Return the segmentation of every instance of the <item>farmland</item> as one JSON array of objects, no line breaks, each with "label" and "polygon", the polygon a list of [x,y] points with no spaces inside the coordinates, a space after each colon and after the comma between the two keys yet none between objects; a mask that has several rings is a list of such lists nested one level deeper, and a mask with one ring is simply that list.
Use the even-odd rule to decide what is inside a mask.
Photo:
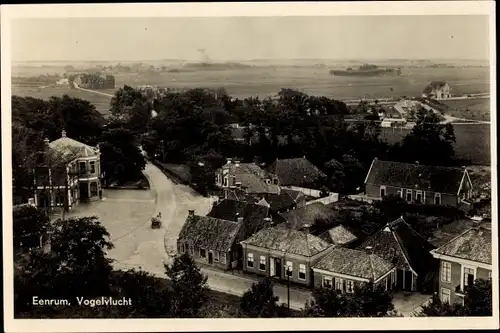
[{"label": "farmland", "polygon": [[454,117],[463,118],[474,120],[490,121],[490,98],[480,98],[478,99],[474,99],[452,100],[443,101],[443,103],[450,107],[446,112]]},{"label": "farmland", "polygon": [[78,98],[86,100],[95,105],[96,109],[102,114],[106,116],[109,112],[109,108],[110,98],[102,95],[70,88],[69,86],[51,86],[44,88],[19,85],[12,85],[12,95],[27,96],[43,99],[48,99],[53,96],[60,97],[65,94],[69,95],[71,97]]}]

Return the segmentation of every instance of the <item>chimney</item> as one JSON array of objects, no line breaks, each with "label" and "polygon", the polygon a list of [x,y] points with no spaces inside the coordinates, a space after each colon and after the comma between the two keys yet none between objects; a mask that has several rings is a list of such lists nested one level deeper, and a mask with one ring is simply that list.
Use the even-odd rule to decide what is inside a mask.
[{"label": "chimney", "polygon": [[307,234],[311,233],[310,232],[310,225],[308,224],[304,224],[303,227],[303,231]]},{"label": "chimney", "polygon": [[195,215],[195,211],[193,210],[189,210],[188,212],[188,216],[194,216]]},{"label": "chimney", "polygon": [[243,224],[244,218],[242,217],[237,217],[237,221],[239,224]]},{"label": "chimney", "polygon": [[366,245],[365,250],[368,254],[372,254],[373,252],[373,247],[371,246],[367,246]]},{"label": "chimney", "polygon": [[46,138],[44,140],[45,145],[48,145],[50,141],[48,140],[50,139]]},{"label": "chimney", "polygon": [[265,225],[268,226],[273,227],[274,225],[274,223],[272,219],[270,218],[272,217],[268,217],[264,218]]},{"label": "chimney", "polygon": [[66,137],[66,131],[63,129],[61,133],[61,137],[64,138]]},{"label": "chimney", "polygon": [[238,166],[240,165],[240,161],[239,160],[235,160],[234,162],[235,166],[239,167]]},{"label": "chimney", "polygon": [[226,158],[227,164],[231,164],[232,163],[232,159],[231,158],[227,158],[227,160]]}]

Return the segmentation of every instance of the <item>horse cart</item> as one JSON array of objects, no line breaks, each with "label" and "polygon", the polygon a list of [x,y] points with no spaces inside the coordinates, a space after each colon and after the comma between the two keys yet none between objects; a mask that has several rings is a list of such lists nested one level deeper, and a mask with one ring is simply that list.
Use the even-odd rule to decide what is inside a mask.
[{"label": "horse cart", "polygon": [[161,213],[159,213],[156,217],[152,217],[151,220],[151,228],[156,229],[161,228],[162,223],[161,220]]}]

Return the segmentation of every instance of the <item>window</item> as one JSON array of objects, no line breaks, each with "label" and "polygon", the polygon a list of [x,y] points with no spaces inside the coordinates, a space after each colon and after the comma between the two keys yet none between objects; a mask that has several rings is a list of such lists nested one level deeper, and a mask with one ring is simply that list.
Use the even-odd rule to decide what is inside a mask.
[{"label": "window", "polygon": [[219,251],[215,251],[214,254],[214,260],[215,262],[219,262],[220,258],[220,256]]},{"label": "window", "polygon": [[343,291],[343,280],[339,278],[335,278],[335,289],[341,291]]},{"label": "window", "polygon": [[287,261],[286,264],[286,270],[287,276],[292,277],[293,275],[293,263],[291,261]]},{"label": "window", "polygon": [[260,256],[259,269],[264,271],[266,268],[266,257],[264,256]]},{"label": "window", "polygon": [[194,247],[193,245],[190,249],[191,250],[191,254],[193,257],[194,253]]},{"label": "window", "polygon": [[247,263],[247,267],[253,267],[253,263],[254,257],[253,253],[248,253]]},{"label": "window", "polygon": [[407,190],[406,193],[406,201],[411,202],[412,200],[412,190]]},{"label": "window", "polygon": [[95,161],[90,161],[90,173],[95,174],[96,170],[95,165]]},{"label": "window", "polygon": [[180,247],[180,253],[184,253],[185,250],[184,245],[181,244]]},{"label": "window", "polygon": [[470,268],[464,267],[464,277],[463,275],[464,283],[463,282],[465,288],[467,286],[472,286],[474,282],[474,269]]},{"label": "window", "polygon": [[79,165],[80,173],[86,173],[86,162],[80,162]]},{"label": "window", "polygon": [[266,184],[270,185],[271,184],[271,180],[270,179],[266,179]]},{"label": "window", "polygon": [[56,205],[63,205],[64,201],[64,190],[56,190],[55,195],[55,201]]},{"label": "window", "polygon": [[221,252],[220,255],[220,263],[225,264],[226,264],[226,254],[225,252]]},{"label": "window", "polygon": [[200,255],[202,258],[206,258],[206,250],[204,249],[200,249]]},{"label": "window", "polygon": [[329,276],[323,275],[323,287],[326,288],[331,288],[333,287],[333,283],[332,279],[333,280],[331,276]]},{"label": "window", "polygon": [[386,186],[380,186],[380,197],[385,197],[386,195]]},{"label": "window", "polygon": [[403,195],[403,190],[401,189],[402,190],[397,190],[397,196],[401,197],[402,199]]},{"label": "window", "polygon": [[228,179],[226,176],[224,179],[224,186],[227,187],[228,185]]},{"label": "window", "polygon": [[301,280],[306,280],[306,265],[302,264],[300,264],[299,267],[299,274],[298,278]]},{"label": "window", "polygon": [[488,279],[491,280],[492,278],[492,272],[488,272]]},{"label": "window", "polygon": [[441,281],[443,282],[450,283],[451,281],[451,263],[443,261],[441,263]]},{"label": "window", "polygon": [[442,288],[441,293],[441,302],[446,303],[450,303],[450,289]]},{"label": "window", "polygon": [[352,293],[353,291],[353,281],[349,280],[347,280],[346,283],[346,292],[348,293]]},{"label": "window", "polygon": [[90,195],[92,196],[96,196],[98,195],[97,184],[96,182],[92,182],[90,185]]},{"label": "window", "polygon": [[434,200],[434,204],[439,205],[441,204],[441,194],[439,193],[435,193]]},{"label": "window", "polygon": [[422,191],[416,191],[416,199],[417,203],[423,203],[423,200]]},{"label": "window", "polygon": [[273,181],[275,185],[278,185],[278,179],[276,178],[275,177]]},{"label": "window", "polygon": [[189,246],[190,245],[186,244],[184,246],[184,251],[181,252],[189,254],[190,253],[189,250]]}]

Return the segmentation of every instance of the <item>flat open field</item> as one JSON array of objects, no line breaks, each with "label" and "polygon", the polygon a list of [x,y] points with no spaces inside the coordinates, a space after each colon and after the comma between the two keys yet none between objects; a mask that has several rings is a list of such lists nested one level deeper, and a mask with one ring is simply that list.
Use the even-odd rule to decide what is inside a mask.
[{"label": "flat open field", "polygon": [[[491,159],[490,130],[490,124],[468,124],[466,125],[454,125],[455,134],[456,138],[455,151],[456,156],[460,158],[466,158],[471,160],[473,164],[482,165],[491,165]],[[407,129],[397,129],[383,128],[381,132],[381,136],[390,143],[399,142],[411,131]]]},{"label": "flat open field", "polygon": [[109,114],[109,104],[111,99],[103,95],[83,91],[71,88],[67,86],[58,86],[42,88],[36,87],[32,87],[20,85],[12,85],[12,95],[24,96],[28,96],[43,99],[48,99],[52,96],[61,97],[65,94],[69,95],[71,97],[78,98],[86,100],[95,105],[97,110],[104,115]]},{"label": "flat open field", "polygon": [[479,98],[477,99],[451,100],[444,101],[442,102],[451,108],[445,112],[455,117],[477,120],[490,121],[490,98]]}]

